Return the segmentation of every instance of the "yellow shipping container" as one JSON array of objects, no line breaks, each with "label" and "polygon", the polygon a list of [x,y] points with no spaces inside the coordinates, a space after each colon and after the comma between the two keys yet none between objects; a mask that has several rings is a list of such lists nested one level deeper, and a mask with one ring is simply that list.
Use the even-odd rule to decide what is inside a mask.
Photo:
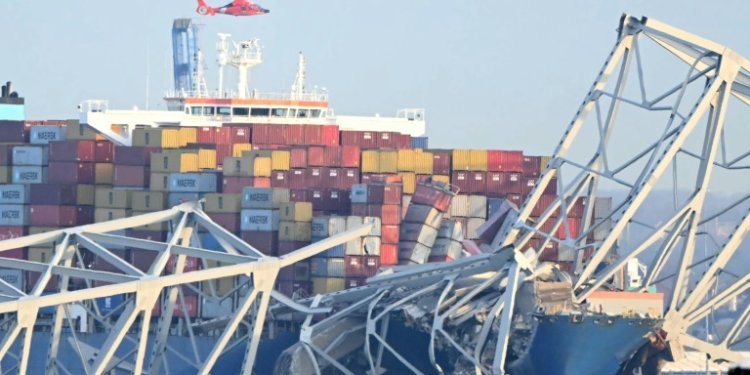
[{"label": "yellow shipping container", "polygon": [[312,295],[332,293],[346,289],[345,288],[345,278],[335,278],[311,277],[312,285]]},{"label": "yellow shipping container", "polygon": [[270,177],[272,169],[272,159],[268,157],[258,157],[254,158],[253,165],[253,177]]},{"label": "yellow shipping container", "polygon": [[169,173],[152,172],[150,176],[150,182],[149,186],[151,191],[168,191],[169,185]]},{"label": "yellow shipping container", "polygon": [[232,157],[238,158],[242,156],[242,152],[247,151],[251,151],[252,149],[252,145],[248,143],[238,143],[232,145]]},{"label": "yellow shipping container", "polygon": [[27,252],[27,256],[29,261],[41,263],[47,263],[52,259],[53,255],[53,251],[51,247],[47,248],[43,247],[30,247]]},{"label": "yellow shipping container", "polygon": [[85,124],[80,124],[79,120],[66,120],[66,140],[96,140],[99,133],[89,126]]},{"label": "yellow shipping container", "polygon": [[197,129],[193,127],[180,127],[179,132],[180,146],[183,147],[190,143],[197,143]]},{"label": "yellow shipping container", "polygon": [[362,159],[361,164],[362,169],[362,173],[380,173],[380,168],[379,151],[375,150],[364,150],[361,154]]},{"label": "yellow shipping container", "polygon": [[199,172],[199,158],[197,153],[184,153],[180,155],[179,173]]},{"label": "yellow shipping container", "polygon": [[217,169],[217,155],[216,150],[206,149],[201,149],[198,151],[199,167],[201,169]]},{"label": "yellow shipping container", "polygon": [[133,130],[132,138],[133,146],[138,146],[145,147],[143,146],[161,147],[162,141],[162,128],[148,128],[137,128]]},{"label": "yellow shipping container", "polygon": [[95,208],[94,213],[94,220],[98,223],[117,219],[126,218],[131,216],[131,211],[127,209],[101,208]]},{"label": "yellow shipping container", "polygon": [[76,197],[77,199],[76,203],[79,205],[94,205],[95,199],[95,185],[90,185],[79,184],[77,187],[77,193]]},{"label": "yellow shipping container", "polygon": [[418,174],[432,174],[433,172],[434,155],[428,152],[424,152],[420,150],[416,150],[416,160],[415,168],[414,172]]},{"label": "yellow shipping container", "polygon": [[406,149],[398,150],[398,172],[414,172],[416,168],[416,164],[417,152],[414,150]]},{"label": "yellow shipping container", "polygon": [[161,131],[161,147],[166,149],[171,148],[178,148],[182,146],[180,139],[180,130],[176,128],[162,128]]},{"label": "yellow shipping container", "polygon": [[379,173],[398,173],[398,151],[394,150],[381,150],[379,154]]},{"label": "yellow shipping container", "polygon": [[399,172],[398,174],[402,177],[403,189],[403,194],[413,194],[415,190],[416,184],[416,174],[412,172]]},{"label": "yellow shipping container", "polygon": [[290,169],[290,151],[284,150],[273,150],[271,156],[272,166],[272,170],[286,171]]},{"label": "yellow shipping container", "polygon": [[488,167],[488,154],[487,150],[470,150],[470,159],[471,169],[469,170],[476,171],[487,171]]},{"label": "yellow shipping container", "polygon": [[450,176],[446,175],[432,175],[432,180],[436,182],[440,182],[448,184],[450,184]]},{"label": "yellow shipping container", "polygon": [[452,153],[452,162],[453,170],[464,171],[471,170],[471,151],[467,150],[459,149],[455,149]]},{"label": "yellow shipping container", "polygon": [[95,184],[100,185],[112,185],[114,176],[114,165],[111,163],[95,163]]},{"label": "yellow shipping container", "polygon": [[0,166],[0,183],[5,184],[10,183],[12,180],[12,167],[8,166]]},{"label": "yellow shipping container", "polygon": [[[214,292],[216,296],[223,296],[229,293],[235,286],[235,281],[236,277],[232,276],[212,280],[202,281],[202,289],[205,294],[210,295]],[[227,264],[211,260],[206,260],[206,269],[214,268],[227,265]]]}]

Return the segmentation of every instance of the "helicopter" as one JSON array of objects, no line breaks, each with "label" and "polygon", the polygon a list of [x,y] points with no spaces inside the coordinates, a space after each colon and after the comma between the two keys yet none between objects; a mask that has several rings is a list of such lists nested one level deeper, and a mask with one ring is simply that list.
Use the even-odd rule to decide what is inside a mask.
[{"label": "helicopter", "polygon": [[228,4],[220,7],[211,7],[203,0],[198,0],[198,5],[196,12],[201,15],[208,15],[212,16],[218,14],[223,14],[235,16],[253,16],[266,14],[270,12],[270,11],[248,0],[234,0]]}]

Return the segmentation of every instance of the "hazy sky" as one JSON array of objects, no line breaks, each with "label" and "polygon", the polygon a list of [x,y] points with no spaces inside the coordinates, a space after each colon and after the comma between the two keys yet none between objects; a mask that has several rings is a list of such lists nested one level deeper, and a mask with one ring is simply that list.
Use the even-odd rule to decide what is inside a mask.
[{"label": "hazy sky", "polygon": [[[522,149],[530,153],[551,153],[614,43],[620,13],[652,17],[714,40],[750,57],[750,2],[745,0],[695,1],[666,0],[528,1],[326,0],[322,1],[258,0],[272,12],[262,17],[236,18],[225,16],[203,17],[203,48],[207,53],[209,88],[216,88],[214,46],[217,32],[230,32],[235,39],[258,37],[264,46],[264,63],[252,72],[251,86],[263,91],[287,91],[293,80],[298,50],[305,53],[308,60],[308,84],[329,88],[332,106],[338,114],[394,114],[398,108],[415,107],[426,108],[431,146]],[[77,117],[76,104],[87,98],[110,99],[110,107],[146,106],[146,75],[150,71],[150,108],[163,107],[161,95],[172,86],[170,25],[175,17],[196,17],[194,0],[60,1],[1,0],[0,5],[0,27],[3,31],[0,59],[0,80],[12,80],[27,102],[27,117],[35,119]],[[219,6],[223,1],[208,1]]]}]

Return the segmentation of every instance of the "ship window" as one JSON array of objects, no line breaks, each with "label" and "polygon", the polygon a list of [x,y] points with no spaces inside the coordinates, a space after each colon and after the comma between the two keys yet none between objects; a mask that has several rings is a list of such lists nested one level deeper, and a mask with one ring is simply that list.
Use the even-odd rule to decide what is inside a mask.
[{"label": "ship window", "polygon": [[232,114],[235,116],[248,116],[250,112],[249,108],[243,107],[234,107],[236,108],[232,108]]},{"label": "ship window", "polygon": [[205,115],[211,116],[215,114],[215,107],[202,107],[204,108],[203,113]]},{"label": "ship window", "polygon": [[270,108],[252,108],[250,114],[251,116],[258,117],[265,117],[269,116],[270,112]]},{"label": "ship window", "polygon": [[195,107],[191,107],[191,114],[194,115],[202,115],[202,107],[197,106]]},{"label": "ship window", "polygon": [[317,118],[321,117],[321,110],[317,109],[313,109],[312,111],[311,109],[311,116],[309,116],[313,118]]},{"label": "ship window", "polygon": [[309,109],[299,109],[298,112],[297,117],[303,118],[310,117],[309,114]]},{"label": "ship window", "polygon": [[288,109],[284,108],[275,108],[273,109],[272,110],[272,116],[275,117],[286,117]]},{"label": "ship window", "polygon": [[190,108],[192,107],[185,107],[185,114],[190,114]]},{"label": "ship window", "polygon": [[226,116],[230,116],[231,114],[231,108],[229,107],[217,107],[218,113],[219,115]]},{"label": "ship window", "polygon": [[288,114],[289,117],[297,117],[297,109],[295,108],[290,108]]}]

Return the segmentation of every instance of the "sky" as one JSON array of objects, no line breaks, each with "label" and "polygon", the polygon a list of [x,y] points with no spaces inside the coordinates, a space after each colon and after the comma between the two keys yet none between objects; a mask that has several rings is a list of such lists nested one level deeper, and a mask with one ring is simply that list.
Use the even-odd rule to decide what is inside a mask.
[{"label": "sky", "polygon": [[17,90],[26,97],[28,119],[76,118],[76,104],[85,99],[109,99],[111,108],[164,108],[161,95],[172,86],[171,51],[171,27],[173,18],[196,17],[203,23],[202,44],[207,56],[209,89],[217,87],[214,49],[217,32],[230,32],[235,39],[261,38],[265,62],[251,72],[251,87],[270,92],[287,91],[294,78],[298,51],[304,52],[308,62],[308,86],[327,87],[335,113],[351,115],[394,115],[399,108],[425,108],[431,147],[521,149],[530,154],[551,153],[587,91],[615,41],[619,17],[624,12],[658,19],[726,45],[750,57],[750,27],[745,16],[750,13],[750,3],[745,0],[698,1],[654,0],[489,1],[361,0],[289,1],[257,0],[272,13],[259,17],[236,18],[227,16],[198,17],[193,0],[63,1],[3,0],[0,4],[0,24],[4,32],[0,62],[0,81],[12,80]]}]

